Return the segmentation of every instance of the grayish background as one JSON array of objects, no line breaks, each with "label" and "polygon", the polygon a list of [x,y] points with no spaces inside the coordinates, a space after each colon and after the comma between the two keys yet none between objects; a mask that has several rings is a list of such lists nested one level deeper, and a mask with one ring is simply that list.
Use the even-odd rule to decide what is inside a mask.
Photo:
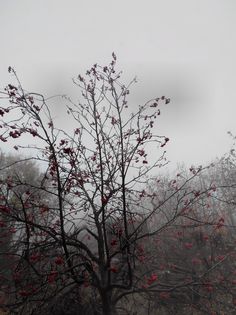
[{"label": "grayish background", "polygon": [[[137,75],[139,82],[133,89],[132,106],[137,106],[146,100],[158,96],[165,95],[171,98],[171,102],[164,110],[159,123],[159,132],[169,137],[171,141],[167,147],[168,158],[172,161],[171,168],[179,162],[184,162],[188,165],[206,163],[229,150],[231,141],[227,134],[228,129],[236,133],[235,115],[236,85],[235,77],[236,73],[236,0],[226,0],[111,0],[37,0],[0,0],[0,33],[1,37],[0,60],[0,84],[1,88],[12,80],[6,70],[9,65],[15,67],[24,87],[28,90],[43,93],[48,96],[56,94],[73,94],[77,93],[72,84],[71,78],[84,71],[96,62],[103,64],[110,62],[112,50],[118,55],[118,67],[124,70],[124,76],[127,81]],[[60,114],[60,102],[56,113]]]}]

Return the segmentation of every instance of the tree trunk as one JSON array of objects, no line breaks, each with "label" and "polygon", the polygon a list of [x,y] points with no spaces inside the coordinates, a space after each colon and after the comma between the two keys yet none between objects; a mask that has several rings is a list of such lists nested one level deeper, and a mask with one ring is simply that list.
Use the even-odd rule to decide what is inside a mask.
[{"label": "tree trunk", "polygon": [[115,315],[116,313],[112,306],[111,296],[111,292],[105,292],[107,291],[103,292],[101,299],[102,297],[102,315]]}]

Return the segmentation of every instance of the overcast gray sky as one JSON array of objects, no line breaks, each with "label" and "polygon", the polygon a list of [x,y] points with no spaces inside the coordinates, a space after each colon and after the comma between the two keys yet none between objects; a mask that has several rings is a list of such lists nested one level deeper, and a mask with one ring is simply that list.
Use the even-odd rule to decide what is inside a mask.
[{"label": "overcast gray sky", "polygon": [[15,67],[24,87],[28,90],[42,92],[48,95],[73,93],[71,78],[84,71],[96,62],[103,64],[110,61],[112,50],[118,55],[118,67],[124,70],[126,79],[132,79],[136,74],[139,82],[133,89],[133,107],[147,100],[157,96],[165,95],[171,98],[171,102],[165,109],[159,123],[160,134],[165,134],[171,140],[167,148],[168,157],[174,165],[179,162],[190,164],[201,164],[221,155],[230,148],[230,140],[227,134],[228,129],[236,134],[236,34],[236,0],[121,0],[117,1],[109,0],[37,0],[0,0],[0,32],[1,38],[0,61],[0,86],[2,87],[11,80],[6,68],[10,65]]}]

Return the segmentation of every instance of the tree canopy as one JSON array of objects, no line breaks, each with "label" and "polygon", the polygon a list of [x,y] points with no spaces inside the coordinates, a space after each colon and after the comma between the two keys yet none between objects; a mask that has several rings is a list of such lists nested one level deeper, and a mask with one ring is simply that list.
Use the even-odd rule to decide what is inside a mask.
[{"label": "tree canopy", "polygon": [[[51,113],[50,105],[43,95],[28,92],[23,89],[14,69],[9,66],[9,72],[14,75],[17,84],[9,84],[1,94],[1,129],[0,140],[12,144],[16,151],[34,150],[33,158],[6,158],[2,154],[0,189],[0,223],[1,239],[7,238],[7,246],[1,247],[0,262],[2,270],[1,306],[13,314],[78,314],[154,314],[157,307],[163,313],[176,314],[192,310],[209,314],[217,314],[217,307],[233,313],[235,301],[230,276],[234,271],[234,265],[230,264],[235,253],[232,247],[233,235],[229,233],[230,216],[227,210],[235,196],[222,195],[226,187],[234,188],[233,179],[226,184],[212,175],[213,166],[195,167],[179,172],[171,179],[158,177],[158,171],[165,163],[165,148],[170,138],[158,134],[156,124],[163,108],[171,101],[165,96],[155,97],[133,111],[128,102],[130,91],[135,80],[126,85],[122,81],[122,72],[116,71],[116,56],[113,52],[111,61],[106,67],[95,64],[83,76],[79,75],[73,82],[80,88],[82,99],[77,103],[66,96],[64,100],[70,128],[58,126]],[[41,167],[39,171],[32,161],[37,161]],[[4,263],[11,257],[11,264]],[[225,165],[221,160],[218,167]]]}]

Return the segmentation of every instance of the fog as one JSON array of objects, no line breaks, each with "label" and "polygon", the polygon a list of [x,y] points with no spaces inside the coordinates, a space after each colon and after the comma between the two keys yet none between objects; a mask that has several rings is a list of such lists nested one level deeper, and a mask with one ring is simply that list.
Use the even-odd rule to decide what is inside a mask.
[{"label": "fog", "polygon": [[[158,132],[169,137],[170,141],[166,149],[171,168],[182,162],[188,164],[203,164],[223,154],[230,149],[230,139],[227,134],[228,129],[236,134],[235,117],[235,105],[236,93],[235,82],[236,64],[235,60],[236,50],[236,4],[234,0],[185,0],[115,1],[108,0],[94,1],[73,0],[65,1],[38,1],[23,0],[19,1],[2,1],[0,16],[1,49],[0,54],[0,84],[1,88],[13,79],[7,72],[9,64],[15,68],[25,89],[29,91],[39,92],[49,96],[59,94],[68,94],[75,98],[79,97],[80,93],[73,85],[71,79],[84,71],[94,63],[107,64],[111,59],[111,52],[116,52],[118,59],[118,68],[124,71],[124,80],[127,82],[137,75],[138,81],[131,91],[130,104],[132,108],[154,97],[165,95],[171,98],[171,103],[163,109],[157,128]],[[62,112],[63,101],[59,101],[53,105],[62,128],[67,128]],[[3,150],[12,150],[9,146]]]}]

